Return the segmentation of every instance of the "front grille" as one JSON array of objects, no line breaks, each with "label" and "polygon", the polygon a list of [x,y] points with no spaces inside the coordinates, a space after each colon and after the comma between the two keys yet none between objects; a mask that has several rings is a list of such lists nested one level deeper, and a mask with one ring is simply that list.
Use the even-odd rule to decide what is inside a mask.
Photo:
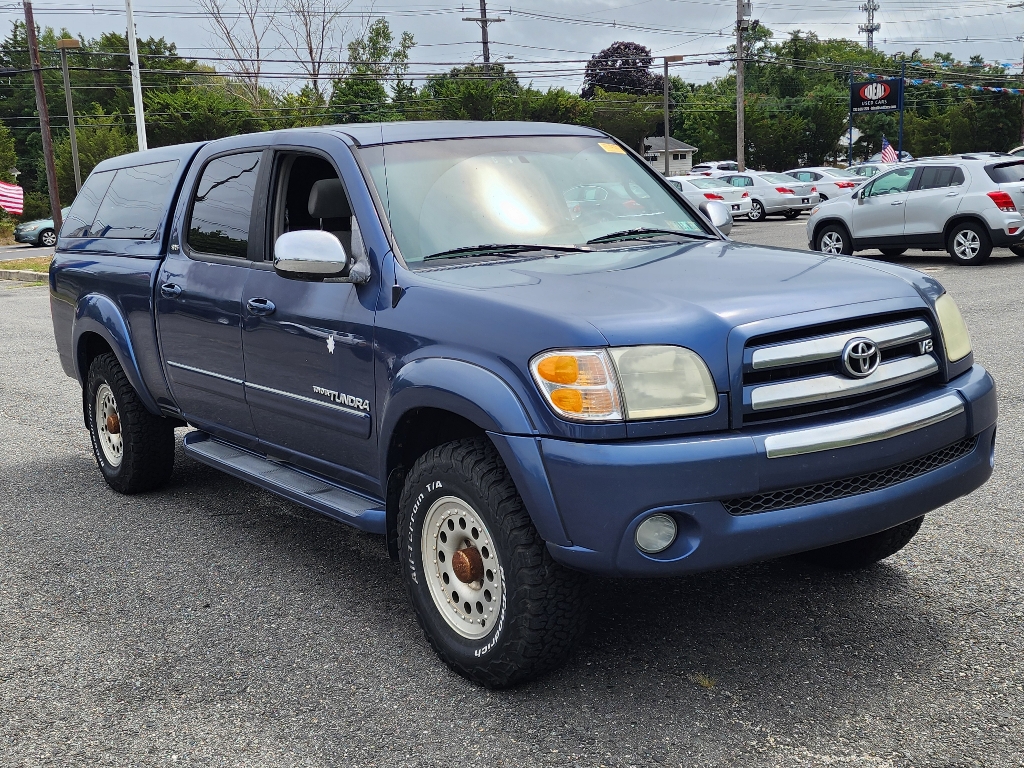
[{"label": "front grille", "polygon": [[[941,369],[930,321],[926,318],[912,314],[874,318],[863,318],[829,326],[790,331],[750,340],[743,354],[742,424],[752,424],[817,414],[874,402],[908,391],[935,377]],[[850,340],[862,337],[874,342],[881,356],[877,369],[867,378],[855,378],[845,372],[842,364],[843,350]]]},{"label": "front grille", "polygon": [[849,497],[887,488],[947,465],[969,454],[977,447],[979,437],[975,436],[963,440],[915,460],[882,470],[866,474],[814,485],[781,490],[722,501],[729,514],[741,516],[796,507]]}]

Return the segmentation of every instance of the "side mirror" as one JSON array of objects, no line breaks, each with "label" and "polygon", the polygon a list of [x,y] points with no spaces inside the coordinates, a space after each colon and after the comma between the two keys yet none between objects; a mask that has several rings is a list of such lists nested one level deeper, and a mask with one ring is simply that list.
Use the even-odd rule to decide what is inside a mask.
[{"label": "side mirror", "polygon": [[717,201],[708,201],[703,207],[705,215],[709,218],[711,222],[723,235],[728,236],[731,231],[733,224],[733,218],[730,208],[724,203]]},{"label": "side mirror", "polygon": [[317,230],[300,230],[282,234],[274,243],[274,269],[280,276],[291,279],[314,281],[333,279],[345,282],[365,283],[369,276],[368,271],[355,269],[359,264],[347,253],[338,238],[329,232]]},{"label": "side mirror", "polygon": [[863,204],[866,190],[862,189],[855,191],[854,196],[857,200],[858,204]]}]

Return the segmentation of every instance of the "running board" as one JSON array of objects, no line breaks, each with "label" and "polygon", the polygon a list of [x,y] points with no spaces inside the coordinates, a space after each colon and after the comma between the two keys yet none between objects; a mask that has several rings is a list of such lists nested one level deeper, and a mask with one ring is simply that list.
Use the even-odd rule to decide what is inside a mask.
[{"label": "running board", "polygon": [[365,531],[382,535],[386,533],[386,513],[381,502],[349,490],[337,484],[220,441],[201,431],[189,431],[184,438],[184,451],[192,458],[304,506]]}]

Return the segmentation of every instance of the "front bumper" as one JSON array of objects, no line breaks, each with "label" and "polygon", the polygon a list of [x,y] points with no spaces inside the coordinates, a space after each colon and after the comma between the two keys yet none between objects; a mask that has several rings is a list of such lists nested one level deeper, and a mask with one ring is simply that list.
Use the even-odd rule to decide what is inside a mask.
[{"label": "front bumper", "polygon": [[31,231],[21,232],[15,231],[13,236],[15,241],[21,243],[35,243],[39,236],[39,231]]},{"label": "front bumper", "polygon": [[[515,472],[517,483],[533,485],[523,495],[536,520],[537,499],[548,497],[562,525],[538,524],[554,559],[570,567],[606,575],[660,576],[713,569],[773,558],[859,538],[916,518],[981,486],[991,474],[997,409],[994,382],[986,371],[978,365],[946,385],[932,388],[909,402],[873,410],[867,419],[888,416],[898,420],[901,412],[959,398],[964,406],[938,421],[925,421],[915,429],[869,442],[769,458],[772,441],[807,429],[764,428],[681,438],[613,443],[585,443],[539,438],[544,478],[536,465],[528,473]],[[884,488],[816,503],[750,514],[729,514],[722,501],[862,477],[907,464],[975,436],[979,437],[972,451],[936,468]],[[659,510],[673,515],[681,533],[667,551],[651,556],[641,553],[634,544],[635,529],[648,515]],[[565,536],[545,534],[555,527]],[[506,438],[511,441],[535,441],[531,438]]]}]

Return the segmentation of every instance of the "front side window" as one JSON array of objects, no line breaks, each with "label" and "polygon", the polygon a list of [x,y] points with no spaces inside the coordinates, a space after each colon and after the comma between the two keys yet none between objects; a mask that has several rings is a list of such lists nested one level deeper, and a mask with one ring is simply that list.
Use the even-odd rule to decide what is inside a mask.
[{"label": "front side window", "polygon": [[500,245],[579,247],[594,239],[634,229],[655,229],[673,232],[708,234],[701,223],[684,203],[652,177],[648,169],[612,142],[588,137],[523,137],[433,140],[385,145],[383,152],[363,152],[372,180],[386,205],[391,226],[406,261],[411,264],[459,249]]},{"label": "front side window", "polygon": [[147,240],[152,239],[163,223],[174,187],[179,161],[174,160],[120,169],[116,171],[103,198],[89,231],[91,236],[118,239],[130,239]]},{"label": "front side window", "polygon": [[217,158],[209,162],[203,171],[196,189],[187,230],[187,243],[191,249],[205,254],[247,258],[250,222],[261,154],[260,152],[249,152]]},{"label": "front side window", "polygon": [[871,185],[866,196],[877,196],[907,192],[915,172],[915,168],[901,168],[879,176]]},{"label": "front side window", "polygon": [[91,174],[81,189],[64,221],[61,232],[61,237],[88,237],[100,205],[115,175],[115,171],[106,171]]}]

